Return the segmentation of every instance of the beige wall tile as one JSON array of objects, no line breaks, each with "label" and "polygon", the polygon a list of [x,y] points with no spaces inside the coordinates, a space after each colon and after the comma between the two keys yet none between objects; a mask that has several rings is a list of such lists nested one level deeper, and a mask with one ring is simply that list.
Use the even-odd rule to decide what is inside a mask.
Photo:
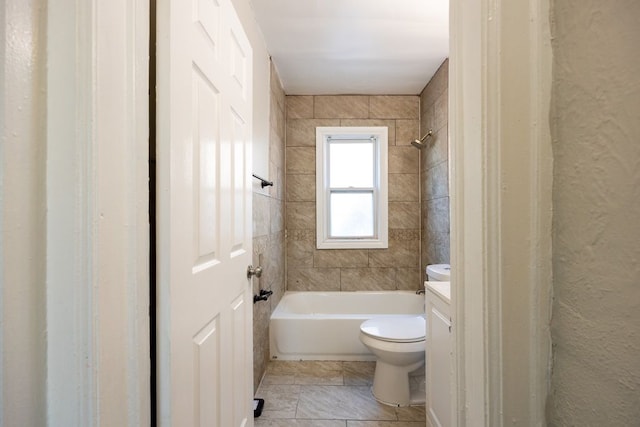
[{"label": "beige wall tile", "polygon": [[399,267],[414,268],[418,265],[419,259],[419,240],[411,241],[392,241],[390,240],[388,249],[373,249],[369,250],[369,267]]},{"label": "beige wall tile", "polygon": [[420,239],[420,229],[417,228],[413,229],[402,229],[391,228],[389,231],[389,241],[416,241]]},{"label": "beige wall tile", "polygon": [[421,107],[433,105],[435,101],[448,86],[448,59],[446,59],[427,85],[421,95]]},{"label": "beige wall tile", "polygon": [[287,120],[294,119],[308,119],[313,118],[313,107],[314,103],[313,96],[290,96],[286,96],[286,114]]},{"label": "beige wall tile", "polygon": [[[409,145],[411,140],[419,137],[419,96],[381,96],[371,103],[374,112],[384,118],[369,118],[370,96],[338,96],[288,97],[288,118],[286,122],[286,226],[289,231],[287,242],[287,261],[290,271],[287,275],[288,290],[316,289],[327,290],[336,285],[324,283],[322,277],[334,269],[347,273],[347,290],[366,289],[394,289],[400,286],[408,286],[410,271],[419,271],[419,252],[420,248],[419,231],[419,151]],[[381,251],[354,250],[316,250],[315,242],[315,126],[385,126],[389,129],[390,211],[390,249]],[[378,268],[377,275],[369,271],[370,280],[358,281],[354,279],[356,272],[347,270],[370,270],[372,259]],[[396,270],[399,266],[404,271],[397,281]],[[386,276],[380,276],[380,268],[389,270]],[[314,118],[310,118],[309,111],[313,106]],[[397,141],[397,134],[402,135],[403,141]],[[309,237],[303,233],[313,233]],[[390,281],[388,274],[393,274]],[[372,287],[357,288],[368,285]]]},{"label": "beige wall tile", "polygon": [[314,256],[314,267],[367,267],[368,263],[368,252],[366,249],[346,250],[332,250],[316,250]]},{"label": "beige wall tile", "polygon": [[284,183],[284,94],[274,67],[271,70],[269,153],[269,174],[268,179],[274,182],[274,186],[267,189],[254,189],[253,200],[253,226],[254,232],[252,265],[261,265],[264,270],[262,277],[253,279],[253,290],[255,294],[261,289],[269,289],[274,292],[269,300],[253,305],[254,364],[254,391],[258,387],[258,383],[264,372],[269,356],[268,329],[270,315],[284,292],[285,283],[284,268],[285,264],[283,215]]},{"label": "beige wall tile", "polygon": [[419,96],[370,96],[370,118],[413,119],[419,119]]},{"label": "beige wall tile", "polygon": [[315,246],[313,241],[303,240],[294,240],[288,239],[287,242],[287,256],[286,256],[288,268],[303,267],[312,268],[314,263],[314,258]]},{"label": "beige wall tile", "polygon": [[433,126],[434,130],[438,130],[447,124],[448,120],[448,91],[446,88],[443,93],[437,98],[434,104],[434,117]]},{"label": "beige wall tile", "polygon": [[315,174],[316,158],[316,151],[315,147],[286,147],[286,174]]},{"label": "beige wall tile", "polygon": [[[263,267],[263,273],[259,280],[261,289],[274,289],[282,286],[284,279],[284,238],[283,233],[277,233],[269,235],[267,250],[263,253],[258,261],[254,265]],[[257,279],[254,278],[254,284]]]},{"label": "beige wall tile", "polygon": [[380,290],[395,290],[395,268],[343,268],[341,271],[341,291]]},{"label": "beige wall tile", "polygon": [[[448,238],[449,228],[448,206],[449,202],[448,171],[448,61],[445,61],[436,73],[420,96],[421,110],[421,130],[433,129],[434,135],[427,149],[423,149],[421,153],[421,199],[422,225],[423,229],[421,247],[422,252],[421,263],[421,270],[430,263],[449,262],[449,242]],[[447,209],[442,209],[444,203]]]},{"label": "beige wall tile", "polygon": [[443,234],[449,232],[449,197],[443,197],[426,201],[425,206],[426,209],[424,213],[425,223],[425,231],[428,235],[435,234]]},{"label": "beige wall tile", "polygon": [[314,96],[314,118],[369,118],[369,96],[347,95],[349,96]]},{"label": "beige wall tile", "polygon": [[282,232],[284,229],[284,203],[281,199],[269,198],[270,202],[270,233],[272,234]]},{"label": "beige wall tile", "polygon": [[289,268],[287,276],[287,289],[293,291],[340,291],[340,268]]},{"label": "beige wall tile", "polygon": [[381,126],[388,128],[388,146],[396,145],[395,120],[368,119],[341,119],[340,122],[340,126],[365,127]]},{"label": "beige wall tile", "polygon": [[431,200],[437,198],[445,197],[449,195],[448,178],[448,161],[444,161],[434,166],[427,171],[425,176],[426,180],[425,184],[423,187],[424,191],[423,200]]},{"label": "beige wall tile", "polygon": [[274,64],[271,61],[270,70],[270,88],[272,96],[276,100],[282,111],[284,111],[285,107],[285,96],[284,91],[281,84],[280,79]]},{"label": "beige wall tile", "polygon": [[388,164],[389,173],[406,173],[413,174],[419,172],[419,159],[420,153],[418,149],[412,146],[390,146],[388,153],[389,157]]},{"label": "beige wall tile", "polygon": [[333,127],[334,126],[340,126],[340,119],[288,119],[286,129],[286,144],[288,147],[299,146],[315,147],[316,143],[316,127],[323,126]]},{"label": "beige wall tile", "polygon": [[418,202],[389,202],[389,228],[394,229],[416,229],[420,227],[420,206]]},{"label": "beige wall tile", "polygon": [[315,229],[316,222],[315,224],[316,207],[314,202],[287,202],[286,207],[286,227],[289,229]]},{"label": "beige wall tile", "polygon": [[413,201],[417,202],[419,197],[418,184],[419,178],[419,174],[389,174],[388,189],[388,193],[389,201]]},{"label": "beige wall tile", "polygon": [[253,193],[253,208],[252,213],[253,217],[252,221],[253,225],[253,236],[267,236],[270,232],[270,204],[269,197],[257,193]]},{"label": "beige wall tile", "polygon": [[270,96],[270,110],[269,115],[270,127],[276,130],[277,135],[284,135],[285,123],[285,118],[283,109],[280,106],[274,96]]},{"label": "beige wall tile", "polygon": [[423,109],[421,115],[420,133],[420,137],[424,136],[429,130],[436,131],[435,126],[434,120],[435,116],[434,110],[435,108],[433,103]]},{"label": "beige wall tile", "polygon": [[290,174],[287,178],[286,201],[310,201],[315,202],[316,196],[316,175],[306,175]]},{"label": "beige wall tile", "polygon": [[450,237],[449,232],[445,234],[434,234],[430,235],[427,244],[427,264],[450,263]]},{"label": "beige wall tile", "polygon": [[436,164],[448,159],[448,126],[444,126],[434,133],[433,136],[429,139],[426,147],[421,150],[422,159],[421,160],[421,165],[422,171],[426,171]]},{"label": "beige wall tile", "polygon": [[396,288],[399,290],[415,290],[424,289],[422,277],[420,273],[420,268],[416,267],[410,268],[396,268]]},{"label": "beige wall tile", "polygon": [[401,120],[396,120],[396,138],[395,145],[401,146],[402,145],[410,145],[411,141],[421,137],[419,130],[419,120],[407,120],[403,119]]}]

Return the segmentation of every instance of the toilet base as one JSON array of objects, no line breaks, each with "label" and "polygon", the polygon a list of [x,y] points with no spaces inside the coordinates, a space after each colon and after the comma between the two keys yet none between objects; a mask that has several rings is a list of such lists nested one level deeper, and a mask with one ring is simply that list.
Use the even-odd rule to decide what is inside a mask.
[{"label": "toilet base", "polygon": [[398,407],[425,404],[425,397],[424,392],[421,393],[419,389],[411,393],[410,378],[410,373],[420,368],[425,364],[423,360],[407,366],[397,366],[377,360],[376,365],[372,393],[376,400],[383,404]]}]

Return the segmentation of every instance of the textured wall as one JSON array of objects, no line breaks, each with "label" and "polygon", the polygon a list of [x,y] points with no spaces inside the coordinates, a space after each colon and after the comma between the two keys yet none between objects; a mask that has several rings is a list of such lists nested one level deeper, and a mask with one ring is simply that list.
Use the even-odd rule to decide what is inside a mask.
[{"label": "textured wall", "polygon": [[553,253],[554,295],[552,326],[554,358],[548,420],[551,426],[640,426],[640,57],[638,49],[640,41],[640,1],[555,0],[552,8],[553,48],[552,130],[554,157],[554,182],[553,195],[554,213]]},{"label": "textured wall", "polygon": [[[418,136],[419,100],[418,96],[287,96],[286,147],[286,167],[287,289],[333,291],[417,289],[421,282],[419,270],[419,229],[420,225],[419,190],[419,153],[409,142]],[[316,126],[387,126],[389,134],[389,249],[335,250],[316,250],[315,130]]]},{"label": "textured wall", "polygon": [[262,301],[254,304],[253,317],[254,365],[254,392],[264,374],[269,357],[269,318],[284,293],[284,184],[284,170],[285,96],[276,70],[272,64],[271,69],[269,124],[270,122],[269,151],[269,176],[265,178],[273,182],[274,186],[262,189],[258,181],[254,179],[253,208],[253,266],[261,265],[264,269],[262,277],[253,279],[253,290],[256,295],[260,289],[272,290],[273,294],[268,301]]},{"label": "textured wall", "polygon": [[420,136],[425,135],[429,130],[433,130],[433,136],[425,140],[426,145],[420,152],[420,170],[422,234],[421,239],[421,272],[428,264],[450,263],[449,181],[448,140],[448,59],[446,59],[424,89],[420,96]]}]

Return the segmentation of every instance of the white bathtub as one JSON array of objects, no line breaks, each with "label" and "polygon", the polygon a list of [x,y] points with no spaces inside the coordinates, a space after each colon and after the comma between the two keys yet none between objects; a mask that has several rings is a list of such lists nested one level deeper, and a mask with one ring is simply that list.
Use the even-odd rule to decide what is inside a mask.
[{"label": "white bathtub", "polygon": [[360,291],[358,292],[286,292],[271,316],[270,325],[270,351],[272,359],[283,360],[334,360],[357,361],[374,360],[376,359],[359,340],[359,328],[362,322],[373,317],[424,314],[424,295],[418,295],[410,291]]}]

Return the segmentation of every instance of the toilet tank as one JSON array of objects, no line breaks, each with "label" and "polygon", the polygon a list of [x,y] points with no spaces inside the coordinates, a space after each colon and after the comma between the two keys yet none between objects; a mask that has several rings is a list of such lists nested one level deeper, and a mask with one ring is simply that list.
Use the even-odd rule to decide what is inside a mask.
[{"label": "toilet tank", "polygon": [[429,281],[450,281],[450,264],[435,264],[433,265],[427,265],[426,270],[427,277]]}]

